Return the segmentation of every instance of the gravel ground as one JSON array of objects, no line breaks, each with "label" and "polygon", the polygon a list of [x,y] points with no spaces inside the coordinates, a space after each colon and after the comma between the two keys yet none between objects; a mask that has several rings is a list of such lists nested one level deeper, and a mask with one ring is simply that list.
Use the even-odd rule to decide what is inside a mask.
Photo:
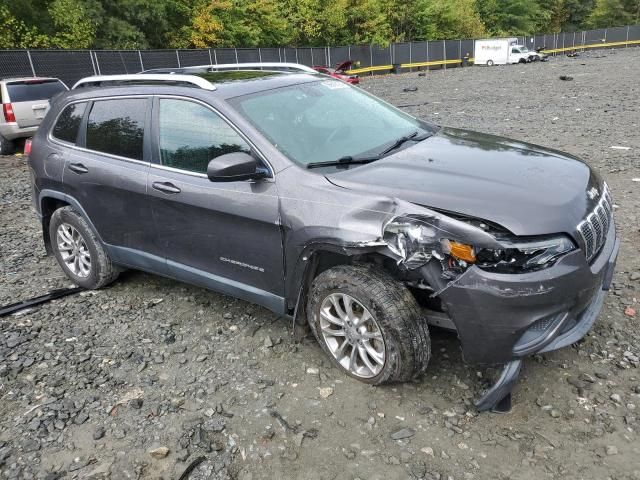
[{"label": "gravel ground", "polygon": [[[471,68],[366,78],[361,85],[411,113],[442,124],[501,134],[565,150],[583,157],[606,176],[617,204],[617,222],[623,242],[613,289],[596,326],[582,342],[562,350],[528,359],[515,392],[513,410],[509,415],[476,414],[470,401],[484,389],[488,373],[463,364],[455,335],[433,331],[433,358],[427,375],[414,383],[375,388],[350,379],[331,366],[313,339],[294,343],[289,323],[262,308],[184,284],[138,272],[128,272],[109,288],[65,298],[0,320],[0,478],[177,478],[192,461],[204,455],[204,461],[190,474],[190,479],[250,479],[273,478],[328,479],[541,479],[640,479],[640,444],[638,440],[640,391],[638,316],[628,307],[636,308],[640,278],[639,243],[640,173],[640,49],[592,52],[574,59],[554,58],[549,63],[489,68]],[[22,157],[1,157],[0,168],[0,306],[68,285],[53,258],[44,255],[39,227],[31,211],[27,168]],[[573,77],[573,81],[560,81],[561,74]]]}]

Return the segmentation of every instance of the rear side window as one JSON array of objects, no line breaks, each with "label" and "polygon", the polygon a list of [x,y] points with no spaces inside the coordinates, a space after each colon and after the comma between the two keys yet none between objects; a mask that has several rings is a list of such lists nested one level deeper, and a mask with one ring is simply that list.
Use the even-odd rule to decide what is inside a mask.
[{"label": "rear side window", "polygon": [[52,132],[53,137],[71,143],[75,144],[80,126],[86,107],[87,103],[76,103],[66,107],[60,115]]},{"label": "rear side window", "polygon": [[169,99],[161,99],[159,114],[159,135],[160,151],[162,164],[171,167],[198,173],[206,173],[209,161],[221,155],[236,152],[245,152],[250,153],[250,147],[229,124],[213,111],[201,105],[189,101]]},{"label": "rear side window", "polygon": [[55,78],[54,80],[29,80],[17,82],[12,82],[7,84],[8,95],[11,103],[15,103],[42,100],[48,100],[58,93],[68,90],[64,84]]},{"label": "rear side window", "polygon": [[88,119],[86,139],[86,148],[100,152],[138,160],[143,160],[143,141],[147,103],[147,99],[118,99],[112,100],[97,101],[93,104]]}]

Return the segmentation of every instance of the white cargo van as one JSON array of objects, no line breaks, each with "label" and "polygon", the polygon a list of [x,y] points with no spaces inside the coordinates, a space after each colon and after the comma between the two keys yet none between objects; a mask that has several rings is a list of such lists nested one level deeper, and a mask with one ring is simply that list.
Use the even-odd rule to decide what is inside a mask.
[{"label": "white cargo van", "polygon": [[530,52],[524,45],[518,45],[518,38],[503,38],[501,39],[487,39],[475,41],[474,65],[485,65],[489,66],[503,64],[507,64],[526,63],[532,61],[535,52]]}]

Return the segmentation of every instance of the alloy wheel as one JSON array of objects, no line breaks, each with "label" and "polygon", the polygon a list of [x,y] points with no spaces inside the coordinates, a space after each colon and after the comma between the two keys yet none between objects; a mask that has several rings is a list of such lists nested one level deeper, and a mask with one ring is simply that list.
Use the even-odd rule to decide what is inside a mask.
[{"label": "alloy wheel", "polygon": [[57,246],[62,260],[70,271],[75,275],[82,278],[88,277],[91,272],[91,256],[86,242],[78,230],[69,224],[63,223],[57,229]]},{"label": "alloy wheel", "polygon": [[334,357],[343,368],[355,376],[363,378],[369,378],[374,377],[380,373],[385,364],[386,354],[385,344],[381,330],[375,319],[364,305],[350,295],[339,293],[331,293],[323,301],[320,308],[320,328],[324,342]]}]

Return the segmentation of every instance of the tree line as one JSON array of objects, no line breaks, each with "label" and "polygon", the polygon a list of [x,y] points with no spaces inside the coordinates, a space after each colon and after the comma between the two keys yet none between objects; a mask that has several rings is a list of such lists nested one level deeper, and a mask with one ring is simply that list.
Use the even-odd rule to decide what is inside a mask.
[{"label": "tree line", "polygon": [[329,46],[372,43],[383,45],[393,42],[535,34],[637,24],[640,19],[640,0],[0,0],[0,48],[126,49],[296,46]]}]

